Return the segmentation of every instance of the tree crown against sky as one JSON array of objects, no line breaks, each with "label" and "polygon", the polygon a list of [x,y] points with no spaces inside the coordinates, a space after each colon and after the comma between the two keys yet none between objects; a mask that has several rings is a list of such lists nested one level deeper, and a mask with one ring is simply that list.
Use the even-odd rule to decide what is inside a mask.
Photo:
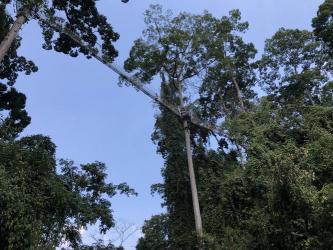
[{"label": "tree crown against sky", "polygon": [[[194,15],[187,13],[181,13],[173,18],[171,11],[164,12],[161,6],[153,5],[145,13],[146,28],[143,32],[143,37],[136,40],[125,63],[125,69],[133,73],[143,81],[148,83],[156,77],[160,81],[179,88],[176,82],[180,82],[185,93],[185,102],[191,103],[190,96],[194,96],[193,111],[199,101],[203,107],[210,106],[204,111],[214,112],[215,118],[221,118],[228,114],[235,114],[240,110],[248,107],[255,94],[252,89],[255,83],[255,74],[251,65],[256,54],[253,43],[245,43],[241,36],[248,29],[248,23],[241,21],[239,10],[232,10],[229,15],[219,19],[206,12],[201,15]],[[201,96],[200,100],[196,100],[199,92]]]}]

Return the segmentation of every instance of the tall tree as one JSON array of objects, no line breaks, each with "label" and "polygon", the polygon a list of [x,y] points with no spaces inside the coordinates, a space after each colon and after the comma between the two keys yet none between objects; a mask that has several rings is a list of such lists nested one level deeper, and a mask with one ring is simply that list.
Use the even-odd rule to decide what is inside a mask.
[{"label": "tall tree", "polygon": [[[191,15],[187,13],[181,13],[173,18],[171,11],[164,14],[160,5],[154,5],[145,12],[145,20],[147,27],[143,33],[144,37],[135,41],[130,53],[130,57],[125,61],[125,70],[132,72],[144,82],[149,83],[156,77],[161,81],[161,97],[166,101],[178,106],[182,111],[190,109],[195,113],[197,102],[191,103],[190,94],[196,95],[198,87],[202,85],[203,79],[207,79],[209,73],[207,69],[217,67],[223,63],[229,67],[228,74],[234,90],[233,95],[240,107],[243,102],[242,92],[246,88],[244,84],[240,82],[235,70],[236,65],[247,64],[243,67],[249,69],[247,60],[255,51],[252,45],[247,45],[238,37],[231,35],[239,30],[243,31],[247,28],[247,23],[241,23],[238,10],[231,12],[230,16],[217,19],[207,12],[202,15]],[[161,193],[165,201],[171,226],[168,230],[170,243],[174,249],[189,249],[197,247],[192,233],[193,223],[188,213],[193,211],[190,204],[189,173],[184,169],[186,148],[182,134],[182,126],[179,120],[166,110],[160,107],[161,113],[157,118],[156,127],[153,137],[158,146],[158,150],[165,159],[165,166],[162,171],[165,182],[159,186],[155,186]],[[205,144],[208,132],[191,126],[192,135],[187,140],[192,142],[194,152],[193,161],[197,161],[196,152],[197,145]],[[231,55],[235,51],[240,54],[242,50],[238,47],[248,48],[250,56],[244,56],[245,60]],[[228,51],[228,56],[216,55],[218,50],[235,43],[234,47]],[[194,170],[200,171],[199,166],[194,166]],[[198,186],[199,190],[203,187]]]},{"label": "tall tree", "polygon": [[[145,12],[145,21],[148,27],[145,31],[146,41],[142,39],[137,39],[130,53],[130,57],[125,63],[125,68],[129,71],[135,71],[135,74],[143,80],[147,82],[151,81],[154,76],[159,76],[163,84],[172,91],[176,91],[176,98],[172,98],[175,94],[171,93],[171,97],[176,105],[178,105],[181,110],[185,109],[186,98],[183,97],[184,92],[187,87],[184,82],[192,80],[200,75],[206,64],[209,63],[205,58],[204,47],[201,41],[202,36],[195,23],[198,23],[197,17],[184,13],[174,18],[171,18],[171,12],[164,15],[161,6],[157,5],[152,5],[150,9]],[[190,140],[190,133],[188,127],[188,121],[184,119],[183,124],[185,131],[186,149],[194,214],[196,228],[198,235],[202,235],[202,224],[196,184],[196,180],[194,172]]]},{"label": "tall tree", "polygon": [[[152,136],[153,141],[158,145],[157,152],[161,154],[165,162],[161,172],[164,180],[163,184],[153,185],[153,190],[159,193],[163,199],[168,212],[168,242],[172,248],[179,249],[195,248],[196,243],[194,231],[195,227],[190,185],[190,181],[186,161],[186,150],[182,125],[180,120],[167,110],[161,107],[161,113],[157,118],[155,126],[155,130]],[[173,101],[178,101],[176,94],[176,90],[170,91],[170,88],[163,84],[161,92],[162,97],[166,100]],[[197,172],[197,165],[194,170]]]}]

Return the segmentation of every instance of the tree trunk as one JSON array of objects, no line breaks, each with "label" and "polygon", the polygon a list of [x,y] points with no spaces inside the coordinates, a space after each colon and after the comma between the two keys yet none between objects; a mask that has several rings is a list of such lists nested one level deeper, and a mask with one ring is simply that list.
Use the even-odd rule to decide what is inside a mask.
[{"label": "tree trunk", "polygon": [[237,96],[239,100],[241,107],[242,111],[245,111],[245,109],[243,101],[241,94],[241,93],[238,83],[235,78],[234,76],[232,79],[232,80],[235,86],[237,92]]},{"label": "tree trunk", "polygon": [[[183,121],[183,126],[184,128],[187,158],[190,181],[192,197],[193,208],[194,212],[195,224],[197,234],[201,239],[203,235],[203,233],[202,222],[200,208],[197,188],[195,174],[193,163],[193,159],[191,146],[190,135],[190,131],[188,126],[188,122],[185,118]],[[179,85],[179,90],[180,106],[181,110],[184,110],[184,105],[182,93],[182,87],[180,82]],[[201,250],[201,245],[200,248]]]},{"label": "tree trunk", "polygon": [[185,131],[185,137],[187,156],[188,166],[190,179],[192,198],[193,206],[195,221],[196,231],[198,235],[201,238],[203,236],[203,232],[201,215],[197,188],[195,174],[193,163],[191,146],[190,137],[190,131],[188,127],[188,123],[185,119],[183,122],[183,126]]},{"label": "tree trunk", "polygon": [[25,8],[17,17],[16,21],[15,21],[10,30],[3,40],[0,45],[0,63],[2,62],[4,58],[14,41],[19,31],[23,25],[27,20],[28,12],[29,14],[29,9],[27,8]]}]

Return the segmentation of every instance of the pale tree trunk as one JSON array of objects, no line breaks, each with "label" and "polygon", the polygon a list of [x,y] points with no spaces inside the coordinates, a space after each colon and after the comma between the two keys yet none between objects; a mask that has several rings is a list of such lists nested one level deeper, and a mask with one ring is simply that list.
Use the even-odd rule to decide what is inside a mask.
[{"label": "pale tree trunk", "polygon": [[[190,130],[188,126],[188,122],[185,116],[185,119],[183,119],[183,124],[185,136],[186,149],[188,166],[190,180],[192,199],[194,214],[196,231],[198,236],[201,238],[203,237],[203,231],[201,215],[199,202],[195,173],[193,163],[193,158],[191,146],[190,135]],[[179,88],[179,92],[180,104],[181,111],[184,111],[184,104],[182,92],[182,88],[181,83],[178,83]],[[201,245],[200,248],[201,250]]]},{"label": "pale tree trunk", "polygon": [[236,81],[235,77],[233,77],[232,80],[235,86],[237,92],[237,96],[239,100],[241,107],[242,111],[245,111],[245,109],[243,101],[241,94],[241,93],[237,80]]},{"label": "pale tree trunk", "polygon": [[7,35],[5,37],[1,42],[0,47],[0,63],[2,62],[5,56],[16,38],[19,31],[23,25],[27,20],[28,12],[29,14],[29,9],[27,8],[25,8],[18,16]]},{"label": "pale tree trunk", "polygon": [[195,173],[193,163],[192,152],[190,138],[190,131],[188,127],[188,123],[185,119],[183,122],[183,126],[185,131],[185,136],[186,148],[188,165],[190,180],[191,189],[193,206],[195,220],[196,232],[201,239],[203,235],[203,231],[202,222],[200,208],[197,189]]}]

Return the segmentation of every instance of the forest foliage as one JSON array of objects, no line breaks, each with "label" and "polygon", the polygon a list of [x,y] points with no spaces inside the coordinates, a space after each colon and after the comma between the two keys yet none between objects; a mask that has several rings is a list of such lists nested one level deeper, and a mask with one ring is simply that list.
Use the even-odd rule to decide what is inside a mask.
[{"label": "forest foliage", "polygon": [[[123,68],[147,84],[159,80],[161,99],[179,106],[179,90],[184,96],[184,101],[191,113],[219,128],[219,134],[192,124],[190,126],[192,147],[204,233],[203,239],[198,238],[195,232],[190,183],[187,166],[184,132],[181,119],[160,105],[156,118],[152,139],[164,161],[162,170],[163,182],[152,185],[152,191],[161,195],[166,212],[152,217],[144,222],[143,233],[136,246],[138,250],[185,249],[330,249],[333,244],[333,49],[333,0],[326,0],[320,7],[312,22],[313,30],[280,28],[272,37],[266,40],[264,51],[259,54],[254,44],[245,40],[243,35],[249,30],[249,23],[242,20],[240,10],[231,10],[229,15],[218,18],[207,12],[200,14],[180,13],[176,15],[154,4],[143,14],[146,27],[141,38],[135,40]],[[0,64],[0,249],[53,249],[65,241],[75,249],[123,249],[97,242],[93,246],[82,245],[80,230],[92,224],[98,224],[102,235],[114,226],[110,199],[118,193],[129,195],[137,194],[125,183],[117,184],[107,183],[106,165],[98,161],[77,166],[71,160],[56,160],[56,147],[50,138],[39,134],[20,138],[20,134],[29,124],[31,119],[25,109],[26,97],[15,88],[17,77],[22,73],[29,75],[39,70],[36,64],[18,53],[22,37],[16,36]],[[95,47],[100,41],[105,58],[112,61],[118,54],[113,44],[119,37],[105,17],[99,13],[95,0],[37,1],[17,1],[22,11],[26,9],[30,14],[26,22],[35,17],[36,8],[43,8],[50,18],[61,22],[79,36],[90,46]],[[77,57],[80,53],[91,59],[91,52],[80,47],[67,36],[56,32],[40,20],[44,39],[43,48]],[[5,41],[15,20],[5,7],[13,1],[0,1],[0,41]]]},{"label": "forest foliage", "polygon": [[[204,120],[221,126],[222,136],[210,133],[198,127],[191,127],[194,163],[196,170],[204,232],[204,244],[200,245],[195,233],[189,178],[187,171],[184,140],[180,121],[161,106],[152,138],[165,161],[162,171],[164,182],[152,185],[152,189],[163,197],[166,214],[157,215],[146,221],[143,230],[144,236],[138,242],[137,249],[236,249],[330,249],[332,245],[333,207],[333,109],[331,40],[333,11],[332,1],[327,1],[319,8],[318,17],[313,19],[314,31],[281,28],[270,38],[266,40],[264,52],[259,56],[254,44],[246,42],[243,37],[250,25],[242,20],[240,12],[234,9],[228,16],[217,18],[206,12],[201,15],[181,13],[174,17],[170,11],[163,12],[162,6],[154,5],[145,14],[146,27],[142,37],[135,41],[124,67],[148,84],[157,77],[161,82],[161,96],[170,102],[177,103],[177,81],[181,81],[188,97],[193,93],[194,87],[199,90],[199,95],[195,100],[185,99],[193,111]],[[218,139],[218,149],[208,145],[212,138]]]}]

